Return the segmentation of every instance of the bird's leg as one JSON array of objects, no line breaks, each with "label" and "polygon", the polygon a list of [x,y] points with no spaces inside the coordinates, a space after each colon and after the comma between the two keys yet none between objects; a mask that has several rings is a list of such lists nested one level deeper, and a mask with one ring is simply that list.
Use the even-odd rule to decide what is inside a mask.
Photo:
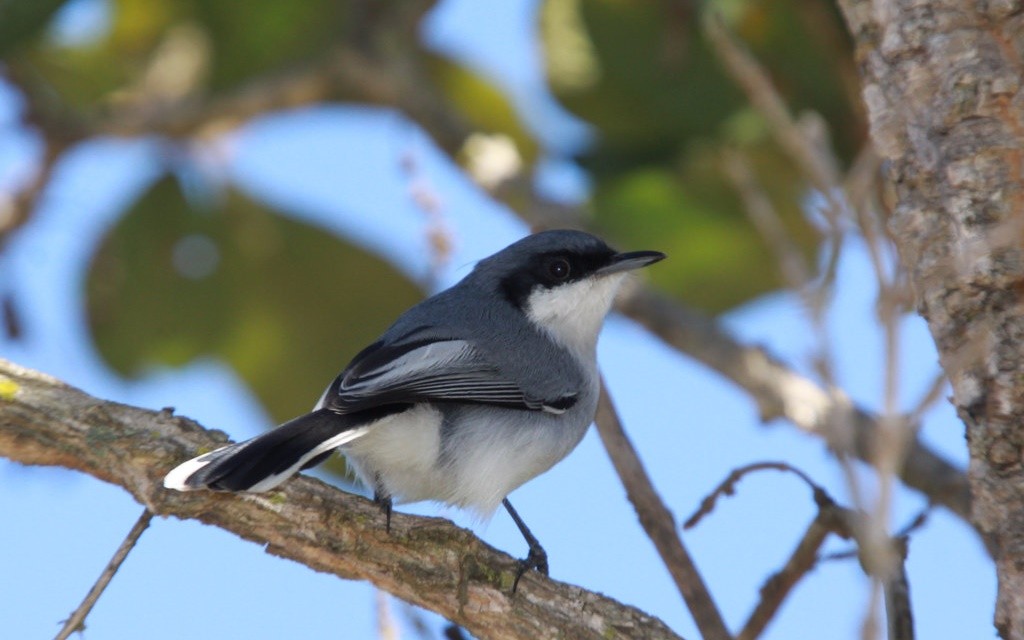
[{"label": "bird's leg", "polygon": [[536,538],[531,532],[506,497],[502,503],[517,526],[529,546],[529,551],[527,557],[519,561],[519,566],[512,590],[515,594],[520,579],[528,570],[535,569],[547,577],[549,571],[547,554]]},{"label": "bird's leg", "polygon": [[386,518],[386,532],[390,534],[391,520],[393,506],[393,502],[391,496],[375,488],[373,501],[380,507]]}]

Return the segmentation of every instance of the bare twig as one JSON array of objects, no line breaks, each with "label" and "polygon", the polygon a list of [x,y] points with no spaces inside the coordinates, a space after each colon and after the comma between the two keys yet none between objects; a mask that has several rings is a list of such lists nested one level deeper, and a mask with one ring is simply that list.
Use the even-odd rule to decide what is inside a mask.
[{"label": "bare twig", "polygon": [[390,605],[388,593],[376,589],[375,598],[377,629],[377,634],[378,640],[399,640],[399,633]]},{"label": "bare twig", "polygon": [[[857,557],[864,572],[873,579],[872,591],[883,593],[886,607],[889,640],[913,640],[914,635],[909,596],[909,589],[904,566],[907,550],[907,538],[903,536],[892,537],[886,536],[883,545],[868,537],[876,534],[877,516],[845,508],[833,503],[822,507],[825,517],[823,521],[839,536],[855,540],[858,546]],[[877,598],[873,597],[862,626],[862,632],[865,637],[874,637],[877,627]],[[911,523],[912,527],[923,520],[919,516]]]},{"label": "bare twig", "polygon": [[767,73],[747,50],[729,31],[721,15],[716,10],[709,10],[704,21],[704,30],[716,53],[726,69],[744,92],[753,106],[764,116],[769,125],[769,129],[785,152],[790,156],[815,187],[829,203],[828,217],[834,226],[838,226],[838,218],[843,208],[837,197],[840,181],[833,162],[812,143],[791,116],[784,101],[775,89]]},{"label": "bare twig", "polygon": [[24,95],[24,109],[20,117],[24,125],[38,127],[44,143],[43,155],[30,178],[11,196],[0,197],[0,249],[12,232],[27,222],[35,211],[54,173],[55,168],[64,151],[80,138],[78,123],[54,99],[41,85],[41,80],[33,74],[20,70],[16,65],[6,64],[0,70],[0,75]]},{"label": "bare twig", "polygon": [[[806,295],[811,276],[804,258],[786,230],[770,199],[758,182],[749,162],[740,151],[728,150],[723,155],[723,163],[725,171],[743,200],[748,217],[774,253],[784,280],[793,290]],[[820,304],[810,300],[810,305],[820,306]]]},{"label": "bare twig", "polygon": [[[839,388],[834,377],[833,359],[829,351],[831,344],[828,326],[824,319],[826,293],[834,281],[843,244],[842,216],[845,209],[837,161],[826,149],[823,119],[819,117],[804,117],[800,123],[791,116],[785,102],[775,88],[767,72],[728,29],[721,15],[713,9],[707,12],[704,21],[704,31],[720,61],[768,124],[768,129],[782,149],[794,162],[827,204],[822,211],[828,224],[825,267],[816,292],[806,291],[803,284],[810,280],[805,279],[798,286],[805,299],[818,342],[818,352],[814,363],[830,393]],[[846,435],[849,426],[839,414],[829,434]],[[845,451],[838,441],[830,440],[830,444],[841,454]],[[768,236],[770,243],[778,245],[778,232]],[[747,192],[751,189],[750,180],[746,180]],[[768,213],[763,206],[758,206],[758,210]]]},{"label": "bare twig", "polygon": [[[718,498],[724,495],[732,495],[739,480],[754,471],[773,470],[793,473],[802,479],[812,490],[818,513],[784,567],[768,579],[761,590],[761,598],[736,640],[752,640],[762,633],[796,583],[814,567],[819,560],[854,556],[858,558],[865,573],[876,580],[874,587],[884,589],[890,628],[890,640],[909,639],[913,637],[912,618],[908,596],[909,589],[903,567],[908,533],[923,525],[927,511],[920,513],[898,536],[885,538],[886,552],[896,559],[881,558],[877,548],[868,547],[867,539],[876,523],[862,511],[845,508],[837,504],[824,489],[802,471],[783,462],[759,462],[735,469],[703,500],[700,506],[684,525],[688,529],[712,511]],[[846,539],[857,541],[857,552],[818,558],[817,553],[829,532]],[[865,633],[871,635],[875,626],[875,615],[869,615],[864,622]]]},{"label": "bare twig", "polygon": [[818,551],[831,530],[822,523],[823,516],[821,512],[812,522],[782,569],[770,577],[760,589],[760,600],[737,636],[737,640],[753,640],[761,635],[795,585],[816,565]]},{"label": "bare twig", "polygon": [[[836,415],[848,414],[853,438],[852,453],[862,460],[871,462],[872,450],[871,445],[878,428],[878,416],[853,404],[843,396],[830,394],[817,383],[791,369],[762,348],[740,344],[711,319],[698,312],[649,289],[637,287],[620,298],[618,309],[648,329],[667,343],[717,371],[749,393],[764,421],[785,417],[803,431],[824,436]],[[900,474],[903,482],[927,495],[932,502],[944,506],[965,520],[970,516],[970,495],[964,473],[942,458],[917,439],[913,439],[908,446],[908,452]]]},{"label": "bare twig", "polygon": [[69,616],[60,632],[55,636],[56,640],[66,640],[73,632],[84,630],[84,621],[116,573],[143,533],[148,527],[153,516],[151,511],[145,509],[131,529],[117,550],[104,570],[77,609]]},{"label": "bare twig", "polygon": [[772,470],[793,473],[803,480],[813,491],[817,501],[820,501],[820,496],[827,496],[822,488],[811,480],[809,476],[802,471],[784,462],[769,461],[749,464],[733,470],[709,495],[705,497],[697,510],[684,522],[683,527],[687,529],[695,527],[703,518],[711,513],[719,497],[735,493],[735,485],[746,475],[757,471]]},{"label": "bare twig", "polygon": [[0,197],[0,250],[12,232],[27,222],[36,210],[44,192],[49,184],[57,163],[64,150],[63,145],[47,141],[44,154],[33,175],[11,198]]},{"label": "bare twig", "polygon": [[408,603],[398,600],[397,605],[401,615],[407,625],[411,627],[415,638],[422,640],[434,640],[436,636],[430,627],[422,610]]},{"label": "bare twig", "polygon": [[907,418],[907,423],[915,428],[920,422],[924,414],[936,403],[942,399],[943,391],[947,388],[948,378],[944,371],[939,369],[929,386],[912,408]]},{"label": "bare twig", "polygon": [[600,437],[636,511],[641,524],[655,546],[690,610],[701,634],[707,640],[715,640],[732,638],[691,557],[680,539],[674,517],[658,495],[623,427],[603,381],[596,422]]},{"label": "bare twig", "polygon": [[[900,333],[897,282],[891,260],[886,260],[875,220],[862,197],[862,206],[855,209],[854,216],[866,241],[879,292],[878,311],[884,337],[885,355],[883,411],[868,456],[879,475],[878,494],[858,540],[862,557],[872,556],[873,575],[889,576],[890,571],[880,565],[897,563],[887,531],[893,495],[893,480],[903,464],[913,432],[898,414]],[[721,60],[751,101],[766,119],[775,138],[828,201],[831,214],[826,213],[834,234],[832,240],[838,246],[841,236],[840,216],[849,209],[841,204],[843,190],[836,163],[819,137],[818,143],[795,123],[766,73],[757,62],[729,32],[718,14],[711,11],[705,23],[707,34]],[[796,272],[792,258],[793,254],[766,198],[761,197],[751,175],[737,158],[726,164],[747,204],[751,217],[776,251],[784,273],[803,293],[806,279]],[[852,436],[853,426],[845,415],[838,415],[830,442],[836,448],[856,506],[866,511],[857,477],[843,454],[853,449],[839,445]],[[837,389],[827,351],[828,340],[822,310],[812,306],[812,319],[819,337],[821,371],[828,388]],[[864,626],[865,637],[872,637],[877,599],[873,597]],[[871,169],[870,159],[865,159],[866,169],[858,167],[866,172]]]},{"label": "bare twig", "polygon": [[897,539],[901,552],[899,560],[894,567],[889,577],[883,581],[888,633],[889,640],[913,640],[915,636],[914,632],[909,583],[904,566],[906,557],[906,539]]}]

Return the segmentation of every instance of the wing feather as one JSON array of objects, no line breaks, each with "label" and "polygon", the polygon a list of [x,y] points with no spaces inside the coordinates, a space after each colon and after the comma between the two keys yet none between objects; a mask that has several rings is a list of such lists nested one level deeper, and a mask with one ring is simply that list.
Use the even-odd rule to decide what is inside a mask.
[{"label": "wing feather", "polygon": [[430,401],[453,401],[488,404],[534,410],[563,411],[574,403],[574,396],[562,396],[554,398],[530,398],[518,384],[485,358],[470,341],[432,336],[424,328],[407,334],[393,344],[376,343],[359,354],[346,370],[335,380],[320,404],[343,414],[388,404]]}]

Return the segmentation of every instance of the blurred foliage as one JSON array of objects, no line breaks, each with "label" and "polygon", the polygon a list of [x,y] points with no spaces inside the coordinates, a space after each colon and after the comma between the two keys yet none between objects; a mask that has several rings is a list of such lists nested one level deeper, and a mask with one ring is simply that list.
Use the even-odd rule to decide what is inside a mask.
[{"label": "blurred foliage", "polygon": [[187,200],[176,178],[168,176],[155,183],[111,230],[93,258],[87,281],[89,323],[102,354],[115,369],[127,376],[143,375],[150,367],[182,365],[207,354],[230,363],[262,399],[272,415],[280,421],[309,410],[346,361],[380,334],[403,310],[423,297],[419,289],[384,261],[321,230],[287,218],[232,189]]},{"label": "blurred foliage", "polygon": [[538,142],[522,123],[517,112],[505,94],[487,78],[451,60],[428,54],[428,70],[432,78],[461,115],[477,130],[503,133],[514,141],[520,155],[528,165],[537,161],[540,154]]},{"label": "blurred foliage", "polygon": [[841,159],[846,160],[861,146],[866,131],[852,108],[843,68],[850,68],[850,49],[836,9],[798,0],[735,0],[705,3],[674,0],[545,0],[542,27],[550,85],[564,106],[596,128],[597,143],[579,158],[595,180],[591,203],[599,225],[625,246],[650,246],[665,250],[672,258],[650,274],[661,287],[709,311],[723,311],[782,285],[774,258],[746,217],[735,189],[723,172],[719,151],[728,146],[748,154],[761,182],[791,234],[810,259],[815,254],[818,236],[799,206],[807,185],[770,136],[765,124],[728,77],[701,32],[701,11],[710,8],[721,13],[767,69],[793,111],[813,109],[838,126],[832,131]]},{"label": "blurred foliage", "polygon": [[[76,46],[58,46],[46,42],[26,52],[28,58],[66,104],[89,113],[116,101],[134,99],[136,93],[151,89],[155,78],[166,78],[169,65],[181,67],[184,56],[201,56],[202,77],[194,80],[188,89],[204,92],[214,92],[236,86],[265,72],[283,69],[323,53],[347,28],[347,4],[328,0],[306,0],[292,3],[267,0],[110,0],[112,5],[110,30],[94,41]],[[198,35],[202,42],[179,37],[185,31]],[[157,59],[168,63],[162,70],[154,64]],[[22,0],[22,4],[33,4],[36,0]]]},{"label": "blurred foliage", "polygon": [[[593,127],[596,142],[578,158],[592,179],[591,207],[598,227],[617,247],[664,249],[672,258],[648,273],[663,290],[716,313],[781,286],[773,257],[747,220],[733,186],[725,179],[720,160],[723,147],[744,152],[797,243],[812,259],[820,241],[800,207],[807,185],[773,141],[766,126],[725,73],[700,32],[701,11],[714,6],[760,59],[793,110],[814,109],[829,121],[840,160],[847,162],[865,138],[863,119],[853,108],[856,92],[849,44],[833,5],[799,0],[721,0],[705,4],[689,0],[546,0],[537,8],[551,90],[564,106]],[[227,186],[223,191],[187,198],[177,180],[168,175],[129,208],[96,253],[87,281],[89,320],[101,352],[117,370],[131,377],[157,366],[177,366],[208,354],[225,359],[252,385],[276,419],[289,418],[312,404],[311,390],[324,386],[343,363],[421,295],[415,286],[378,259],[336,237],[297,222]],[[0,51],[17,76],[41,84],[32,104],[86,122],[129,104],[142,114],[208,98],[329,56],[334,46],[347,42],[389,62],[392,74],[416,68],[472,129],[503,134],[514,143],[527,169],[543,156],[544,148],[499,85],[463,64],[424,51],[401,18],[426,9],[430,2],[309,0],[296,3],[261,0],[108,0],[110,23],[90,37],[62,43],[48,27],[60,0],[0,0]]]},{"label": "blurred foliage", "polygon": [[30,41],[49,24],[51,18],[64,3],[64,0],[0,0],[0,56],[6,55],[13,51],[23,44]]}]

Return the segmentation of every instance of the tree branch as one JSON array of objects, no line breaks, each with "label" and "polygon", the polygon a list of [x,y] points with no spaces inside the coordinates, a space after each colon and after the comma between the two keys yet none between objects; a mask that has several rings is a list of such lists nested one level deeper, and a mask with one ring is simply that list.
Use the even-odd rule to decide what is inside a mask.
[{"label": "tree branch", "polygon": [[268,552],[344,578],[365,580],[407,601],[436,612],[481,638],[678,638],[662,622],[638,610],[586,590],[528,573],[514,596],[510,595],[518,561],[486,545],[471,533],[443,519],[394,514],[390,534],[385,531],[379,510],[369,500],[341,491],[315,479],[299,477],[268,494],[236,495],[206,492],[180,493],[162,489],[162,475],[181,460],[227,442],[223,433],[206,430],[191,420],[174,416],[171,410],[156,412],[100,400],[49,377],[0,359],[0,455],[25,464],[60,466],[78,470],[124,488],[154,514],[201,520],[263,545]]},{"label": "tree branch", "polygon": [[[762,348],[744,345],[722,330],[713,320],[654,291],[639,287],[619,299],[619,310],[644,326],[667,343],[720,373],[748,392],[757,404],[763,421],[784,417],[803,431],[829,439],[831,426],[835,424],[852,424],[855,437],[851,450],[860,459],[870,463],[874,457],[873,443],[879,428],[878,416],[851,403],[845,396],[828,393],[815,382],[796,372]],[[970,512],[970,497],[966,475],[915,438],[908,446],[906,460],[899,475],[905,484],[923,493],[933,502],[944,506],[966,520]]]},{"label": "tree branch", "polygon": [[707,640],[730,640],[732,637],[692,558],[681,540],[675,518],[657,493],[636,451],[624,430],[615,407],[602,380],[602,388],[596,418],[597,429],[603,443],[637,513],[640,523],[656,548],[691,612],[703,637]]}]

